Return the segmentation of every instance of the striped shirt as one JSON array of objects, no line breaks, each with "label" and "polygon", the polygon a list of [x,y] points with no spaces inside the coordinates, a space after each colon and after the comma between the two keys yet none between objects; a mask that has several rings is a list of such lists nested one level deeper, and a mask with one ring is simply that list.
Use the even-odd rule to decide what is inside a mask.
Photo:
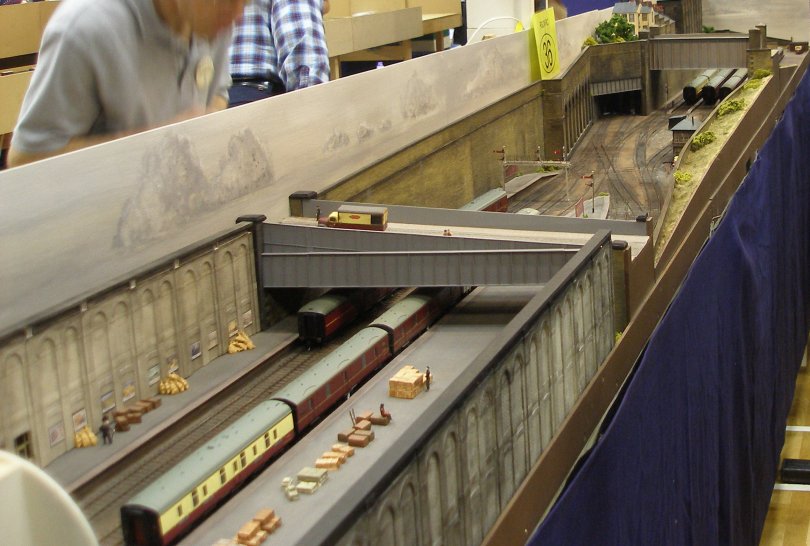
[{"label": "striped shirt", "polygon": [[322,16],[322,0],[253,0],[246,6],[243,18],[235,27],[230,53],[230,71],[233,78],[247,78],[281,81],[287,92],[329,81],[329,63]]}]

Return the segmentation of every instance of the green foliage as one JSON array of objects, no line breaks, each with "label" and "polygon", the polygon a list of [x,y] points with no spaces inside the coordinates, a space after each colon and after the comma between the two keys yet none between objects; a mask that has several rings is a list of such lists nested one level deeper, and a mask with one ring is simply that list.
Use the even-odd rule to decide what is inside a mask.
[{"label": "green foliage", "polygon": [[634,33],[635,27],[619,15],[614,15],[610,20],[604,21],[597,26],[594,32],[596,41],[601,44],[610,43],[614,43],[637,40],[637,36]]},{"label": "green foliage", "polygon": [[692,178],[692,174],[681,170],[677,170],[674,174],[674,179],[675,177],[676,184],[681,184],[689,182]]},{"label": "green foliage", "polygon": [[739,99],[728,99],[723,102],[718,109],[718,118],[723,116],[743,109],[746,103],[744,97]]},{"label": "green foliage", "polygon": [[755,70],[751,78],[751,79],[755,80],[759,80],[769,76],[773,73],[770,70],[766,69],[758,69],[756,70]]},{"label": "green foliage", "polygon": [[762,79],[752,79],[748,81],[743,85],[743,89],[748,90],[757,89],[762,85],[763,81]]},{"label": "green foliage", "polygon": [[692,141],[690,145],[690,150],[694,152],[699,150],[708,144],[715,141],[716,138],[713,132],[709,131],[704,132],[695,136]]},{"label": "green foliage", "polygon": [[582,48],[584,49],[585,47],[597,45],[598,43],[594,37],[589,35],[583,43]]},{"label": "green foliage", "polygon": [[711,26],[702,25],[702,32],[705,33],[713,33],[715,32],[715,28]]}]

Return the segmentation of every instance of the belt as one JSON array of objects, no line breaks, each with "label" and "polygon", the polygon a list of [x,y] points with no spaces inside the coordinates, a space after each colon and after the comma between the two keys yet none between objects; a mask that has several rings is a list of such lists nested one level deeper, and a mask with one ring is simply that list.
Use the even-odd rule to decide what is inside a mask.
[{"label": "belt", "polygon": [[233,77],[232,80],[234,86],[239,86],[250,87],[265,92],[270,92],[274,94],[279,94],[285,92],[285,87],[280,81],[274,80],[269,80],[261,78]]}]

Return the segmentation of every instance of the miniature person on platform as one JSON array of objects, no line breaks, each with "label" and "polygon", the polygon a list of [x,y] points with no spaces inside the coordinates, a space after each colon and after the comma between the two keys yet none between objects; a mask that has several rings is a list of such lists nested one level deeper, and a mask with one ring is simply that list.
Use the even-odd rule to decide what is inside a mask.
[{"label": "miniature person on platform", "polygon": [[391,419],[391,414],[385,410],[384,405],[382,402],[380,405],[380,416],[384,419],[388,420],[389,422]]},{"label": "miniature person on platform", "polygon": [[252,0],[246,7],[243,19],[235,26],[230,55],[230,71],[234,83],[230,91],[229,108],[329,81],[330,77],[329,57],[326,43],[323,16],[329,9],[329,2],[320,0]]},{"label": "miniature person on platform", "polygon": [[113,444],[113,434],[114,430],[109,418],[107,415],[104,415],[100,429],[102,436],[103,440],[103,444]]},{"label": "miniature person on platform", "polygon": [[246,0],[71,0],[61,2],[45,28],[37,64],[23,102],[8,154],[8,166],[16,166],[226,108],[230,83],[228,59],[232,25],[242,16]]},{"label": "miniature person on platform", "polygon": [[429,391],[430,388],[431,378],[430,368],[428,367],[427,366],[424,376],[425,389]]}]

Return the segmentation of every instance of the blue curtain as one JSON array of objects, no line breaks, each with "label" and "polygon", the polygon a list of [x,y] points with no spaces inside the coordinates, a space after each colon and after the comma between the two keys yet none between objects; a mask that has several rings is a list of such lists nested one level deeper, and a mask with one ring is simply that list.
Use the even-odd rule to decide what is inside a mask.
[{"label": "blue curtain", "polygon": [[696,260],[665,316],[656,328],[612,418],[575,476],[528,543],[532,545],[757,545],[764,525],[784,437],[785,423],[792,401],[796,378],[807,336],[810,268],[810,76],[806,75],[732,201],[721,223]]}]

